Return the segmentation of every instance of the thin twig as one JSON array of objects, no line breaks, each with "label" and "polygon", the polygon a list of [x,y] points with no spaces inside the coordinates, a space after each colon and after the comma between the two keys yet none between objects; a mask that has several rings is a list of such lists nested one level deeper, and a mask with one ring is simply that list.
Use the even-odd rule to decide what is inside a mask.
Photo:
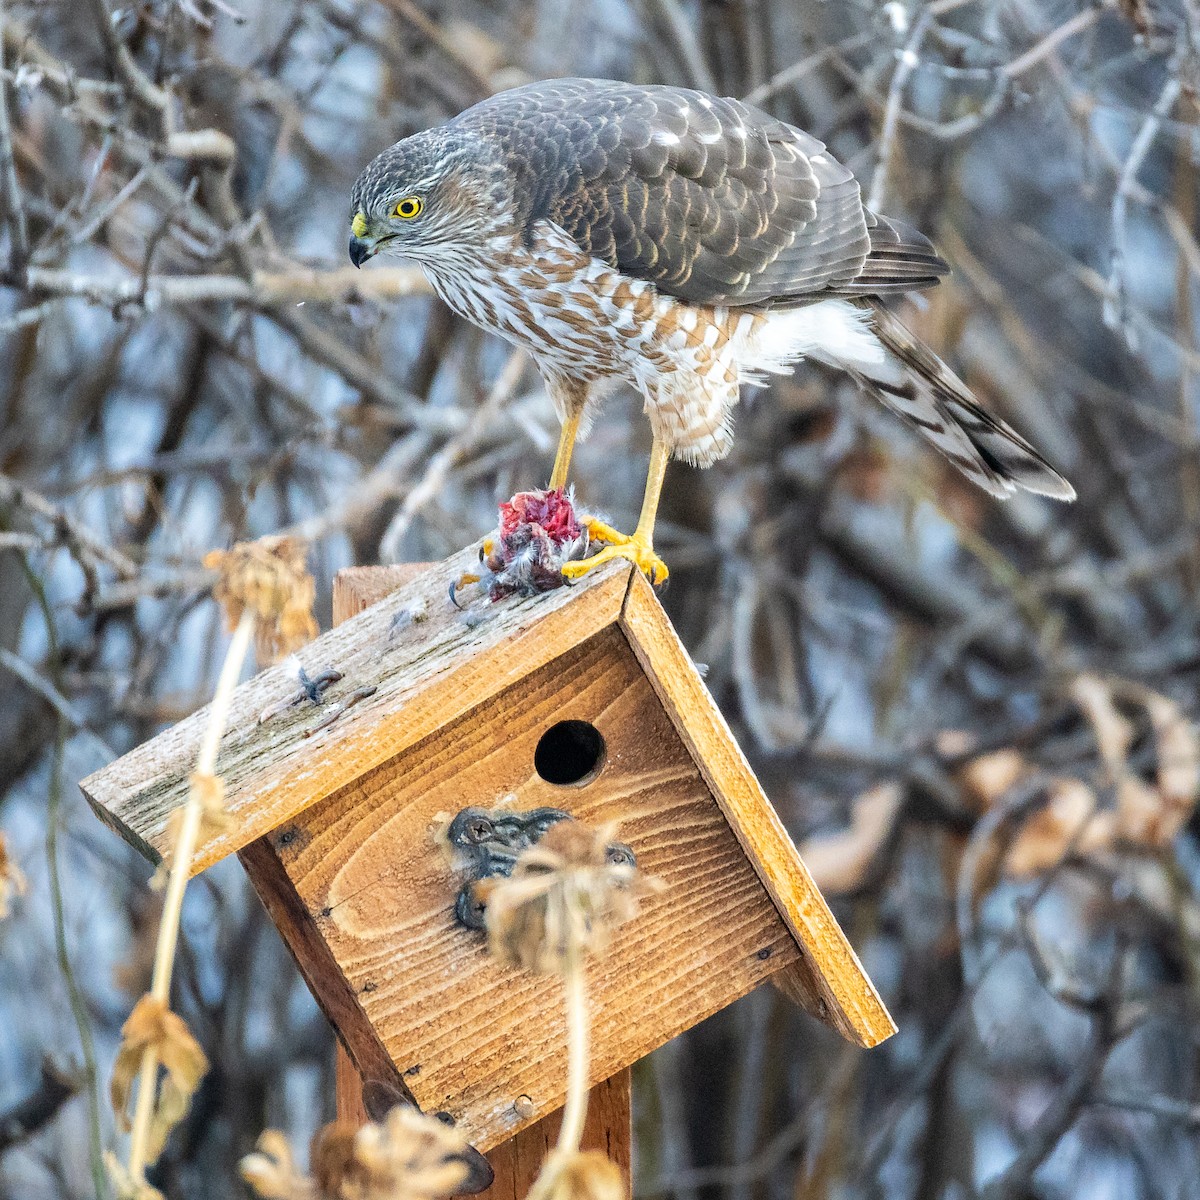
[{"label": "thin twig", "polygon": [[1098,6],[1084,9],[1058,27],[1023,54],[1004,65],[1000,72],[1008,79],[1015,79],[1054,53],[1063,42],[1091,27],[1099,19],[1102,9]]},{"label": "thin twig", "polygon": [[0,335],[6,335],[39,324],[62,306],[62,301],[58,299],[51,299],[21,310],[10,317],[0,320]]},{"label": "thin twig", "polygon": [[1112,235],[1111,265],[1106,288],[1104,314],[1107,325],[1122,331],[1131,350],[1137,349],[1138,338],[1130,319],[1125,272],[1128,203],[1143,163],[1158,134],[1162,121],[1174,106],[1182,90],[1182,81],[1173,71],[1168,77],[1152,110],[1146,117],[1132,144],[1120,176],[1113,200],[1111,221]]},{"label": "thin twig", "polygon": [[866,205],[871,211],[880,211],[883,206],[889,167],[899,114],[902,106],[904,88],[912,72],[920,64],[919,50],[932,19],[932,13],[927,8],[917,20],[898,59],[898,64],[891,81],[877,152],[877,163]]},{"label": "thin twig", "polygon": [[167,110],[170,102],[168,94],[149,79],[133,59],[127,47],[119,38],[110,13],[104,0],[89,0],[96,26],[101,35],[116,71],[135,97],[150,108],[162,113]]},{"label": "thin twig", "polygon": [[877,38],[876,30],[866,30],[815,52],[792,64],[746,94],[743,98],[747,104],[761,105],[783,89],[799,82],[814,70],[823,65],[836,55],[844,55],[868,45]]},{"label": "thin twig", "polygon": [[55,935],[56,956],[80,1040],[88,1102],[89,1156],[93,1185],[99,1198],[107,1196],[107,1177],[104,1169],[96,1054],[88,1009],[74,969],[66,939],[65,914],[59,852],[63,767],[67,736],[67,723],[60,718],[52,763],[46,829],[46,849]]},{"label": "thin twig", "polygon": [[643,0],[656,10],[663,23],[670,32],[668,42],[674,49],[686,76],[688,86],[710,92],[718,91],[717,85],[693,30],[692,23],[685,16],[677,0]]},{"label": "thin twig", "polygon": [[1106,991],[1088,1006],[1092,1024],[1087,1046],[1076,1059],[1076,1065],[1032,1128],[1023,1134],[1019,1151],[1011,1164],[980,1191],[980,1200],[1016,1200],[1029,1195],[1034,1174],[1077,1120],[1098,1084],[1111,1051],[1128,1032],[1121,1022],[1121,990],[1125,959],[1118,940],[1118,951],[1114,956]]},{"label": "thin twig", "polygon": [[123,579],[132,579],[138,575],[140,569],[131,559],[110,546],[65,511],[22,482],[0,474],[0,502],[24,509],[52,523],[63,535],[70,548],[112,568]]},{"label": "thin twig", "polygon": [[466,450],[488,427],[511,397],[522,375],[526,361],[525,351],[518,349],[510,355],[483,404],[476,408],[466,426],[447,440],[441,449],[430,458],[422,476],[409,491],[380,540],[380,553],[384,561],[397,561],[403,540],[419,511],[433,499],[444,485],[449,472],[460,461]]},{"label": "thin twig", "polygon": [[410,0],[381,0],[382,4],[416,30],[433,45],[468,78],[478,93],[477,98],[487,97],[494,90],[491,84],[441,30],[438,25]]},{"label": "thin twig", "polygon": [[[105,1200],[108,1193],[101,1135],[97,1061],[88,1007],[78,980],[67,943],[65,902],[61,876],[59,843],[65,754],[71,723],[61,711],[56,722],[49,783],[45,843],[54,931],[55,954],[78,1035],[84,1066],[84,1084],[88,1107],[89,1159],[93,1185],[98,1200]],[[61,660],[57,623],[43,584],[22,554],[22,570],[34,596],[46,633],[51,679],[46,685],[55,695],[62,695],[58,664]]]}]

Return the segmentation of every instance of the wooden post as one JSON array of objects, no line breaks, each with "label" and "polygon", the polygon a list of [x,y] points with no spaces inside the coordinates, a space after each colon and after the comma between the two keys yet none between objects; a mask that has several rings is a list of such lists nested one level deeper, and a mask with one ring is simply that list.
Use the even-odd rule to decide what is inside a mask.
[{"label": "wooden post", "polygon": [[[627,1068],[592,1089],[581,1148],[601,1150],[618,1166],[624,1179],[626,1195],[631,1194],[632,1141],[631,1071]],[[521,1200],[526,1196],[548,1153],[557,1139],[561,1118],[561,1110],[524,1129],[508,1141],[494,1148],[487,1156],[496,1176],[491,1187],[481,1194],[480,1200]],[[429,564],[404,564],[393,566],[344,568],[334,579],[332,611],[335,626],[356,615],[424,571]],[[336,1111],[339,1119],[363,1124],[368,1120],[363,1094],[363,1080],[339,1040],[336,1050]]]}]

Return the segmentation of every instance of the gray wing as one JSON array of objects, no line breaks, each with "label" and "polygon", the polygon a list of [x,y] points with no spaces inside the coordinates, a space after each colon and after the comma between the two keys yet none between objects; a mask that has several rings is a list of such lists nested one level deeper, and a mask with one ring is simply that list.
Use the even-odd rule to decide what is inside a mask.
[{"label": "gray wing", "polygon": [[915,231],[866,211],[856,179],[817,139],[741,102],[680,88],[570,79],[541,82],[496,95],[455,120],[498,141],[514,184],[519,219],[528,231],[539,218],[553,220],[589,253],[629,275],[653,282],[661,291],[693,302],[744,305],[800,303],[825,294],[882,295],[930,286],[948,269],[928,241]]}]

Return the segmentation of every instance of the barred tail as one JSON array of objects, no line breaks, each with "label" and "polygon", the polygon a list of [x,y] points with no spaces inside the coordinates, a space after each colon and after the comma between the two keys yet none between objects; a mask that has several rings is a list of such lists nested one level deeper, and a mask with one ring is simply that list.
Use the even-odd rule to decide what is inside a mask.
[{"label": "barred tail", "polygon": [[1075,489],[1023,438],[1001,420],[982,409],[967,388],[942,361],[881,306],[871,305],[871,327],[885,351],[880,362],[839,361],[865,389],[913,426],[963,473],[995,497],[1007,498],[1022,489],[1064,501],[1075,500]]}]

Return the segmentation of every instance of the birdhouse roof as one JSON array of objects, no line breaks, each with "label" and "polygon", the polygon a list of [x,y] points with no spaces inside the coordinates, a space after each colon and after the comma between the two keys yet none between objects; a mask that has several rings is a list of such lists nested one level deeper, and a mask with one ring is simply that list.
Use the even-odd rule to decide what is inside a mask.
[{"label": "birdhouse roof", "polygon": [[[639,572],[620,562],[592,572],[571,588],[491,604],[480,597],[461,609],[451,603],[447,584],[475,564],[473,547],[426,571],[300,650],[297,658],[309,677],[340,672],[320,703],[284,704],[299,688],[296,664],[269,668],[236,689],[217,759],[231,825],[206,837],[193,859],[194,873],[254,843],[324,799],[371,773],[603,631],[619,630],[801,953],[795,966],[776,978],[787,994],[851,1040],[870,1047],[895,1032],[893,1023],[755,777],[648,583]],[[165,851],[171,814],[183,805],[209,711],[206,707],[83,781],[81,788],[101,818],[154,861]]]},{"label": "birdhouse roof", "polygon": [[[616,620],[628,589],[629,571],[625,563],[591,573],[572,588],[490,604],[482,600],[461,610],[449,600],[448,583],[476,564],[477,552],[473,547],[426,571],[379,603],[308,643],[287,663],[264,670],[236,689],[218,754],[217,773],[224,781],[226,809],[233,820],[229,830],[209,834],[196,850],[192,870],[198,874],[376,767]],[[154,863],[167,847],[169,816],[183,805],[210,709],[206,706],[82,781],[81,789],[100,817]],[[298,690],[297,667],[312,677],[333,669],[343,676],[325,692],[322,705],[303,703],[260,721],[260,717]],[[355,696],[361,697],[330,722],[336,706]]]}]

